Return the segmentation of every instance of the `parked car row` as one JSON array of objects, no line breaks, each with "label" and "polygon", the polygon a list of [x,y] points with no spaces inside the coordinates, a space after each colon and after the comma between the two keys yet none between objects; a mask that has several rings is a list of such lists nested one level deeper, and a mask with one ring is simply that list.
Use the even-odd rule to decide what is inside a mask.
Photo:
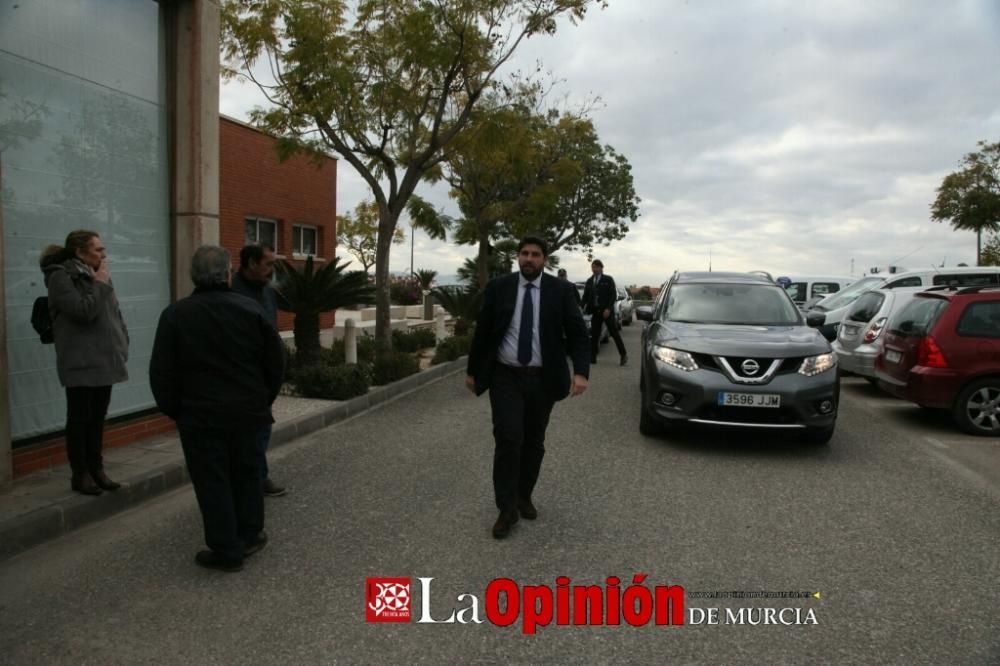
[{"label": "parked car row", "polygon": [[[926,271],[910,271],[882,279],[878,288],[857,289],[853,287],[820,303],[816,312],[807,315],[808,324],[821,327],[825,334],[836,332],[833,347],[843,371],[857,374],[891,394],[927,408],[948,408],[959,427],[972,435],[1000,436],[1000,267],[959,267]],[[870,275],[864,286],[876,283]]]},{"label": "parked car row", "polygon": [[810,442],[827,443],[833,435],[839,403],[839,378],[842,371],[859,375],[893,395],[929,408],[949,408],[958,426],[970,434],[1000,436],[1000,267],[962,267],[867,276],[837,288],[806,315],[795,306],[794,297],[811,294],[808,286],[793,293],[764,273],[676,273],[664,284],[652,306],[635,307],[635,317],[647,323],[642,334],[640,432],[657,435],[680,422],[800,431]]}]

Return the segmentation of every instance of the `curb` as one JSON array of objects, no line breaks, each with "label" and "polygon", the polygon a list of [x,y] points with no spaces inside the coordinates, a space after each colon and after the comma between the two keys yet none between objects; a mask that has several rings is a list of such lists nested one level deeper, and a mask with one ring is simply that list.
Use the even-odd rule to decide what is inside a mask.
[{"label": "curb", "polygon": [[[147,501],[190,482],[183,456],[178,452],[175,460],[170,460],[155,468],[122,479],[124,488],[116,492],[103,494],[99,500],[79,495],[71,495],[52,504],[0,522],[0,562],[30,548],[68,533],[86,525],[140,505]],[[467,361],[464,356],[456,360],[435,366],[388,385],[372,388],[366,395],[332,405],[316,413],[306,415],[274,425],[269,448],[278,447],[346,419],[358,415],[418,388],[465,369]]]}]

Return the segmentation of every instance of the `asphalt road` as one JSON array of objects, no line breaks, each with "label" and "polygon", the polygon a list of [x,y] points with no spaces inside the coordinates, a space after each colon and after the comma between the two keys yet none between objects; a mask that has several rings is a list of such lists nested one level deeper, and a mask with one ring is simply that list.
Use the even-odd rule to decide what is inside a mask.
[{"label": "asphalt road", "polygon": [[[199,569],[191,560],[201,545],[199,514],[189,487],[0,564],[0,662],[7,663],[769,663],[1000,664],[1000,442],[960,435],[947,418],[882,396],[857,379],[845,380],[838,430],[828,447],[812,447],[785,436],[694,430],[658,440],[638,435],[638,325],[623,331],[635,363],[619,369],[613,347],[605,346],[586,395],[557,404],[549,430],[548,453],[535,497],[541,515],[536,522],[521,521],[506,541],[492,540],[491,437],[488,399],[471,397],[458,374],[276,451],[271,474],[292,488],[288,496],[267,501],[269,547],[249,560],[243,573],[225,574]],[[485,591],[492,580],[506,576],[521,586],[554,585],[564,575],[575,585],[600,585],[617,575],[626,589],[635,574],[647,574],[646,585],[682,585],[687,592],[684,626],[541,626],[533,636],[522,632],[523,613],[512,626],[496,627],[485,618]],[[366,577],[411,577],[414,622],[366,623]],[[431,578],[430,617],[441,621],[476,598],[480,624],[417,623],[424,601],[417,578]],[[726,624],[726,608],[745,621],[764,608],[793,608],[816,624]],[[820,597],[751,599],[695,598],[695,592],[817,591]],[[720,625],[692,624],[692,613],[720,607]]]}]

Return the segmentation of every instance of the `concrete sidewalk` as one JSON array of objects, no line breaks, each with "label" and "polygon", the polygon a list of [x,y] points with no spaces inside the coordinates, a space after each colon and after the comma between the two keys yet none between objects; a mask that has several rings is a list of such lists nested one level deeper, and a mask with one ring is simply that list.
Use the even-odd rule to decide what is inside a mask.
[{"label": "concrete sidewalk", "polygon": [[[121,489],[95,497],[81,495],[70,490],[70,469],[66,464],[16,479],[11,488],[0,493],[0,561],[45,541],[132,507],[189,482],[178,435],[174,432],[139,441],[131,445],[107,450],[104,457],[109,476],[124,485]],[[275,422],[270,446],[273,448],[367,410],[443,377],[465,370],[465,357],[455,361],[438,365],[389,385],[372,388],[368,394],[348,401],[331,401],[279,396],[274,405]]]}]

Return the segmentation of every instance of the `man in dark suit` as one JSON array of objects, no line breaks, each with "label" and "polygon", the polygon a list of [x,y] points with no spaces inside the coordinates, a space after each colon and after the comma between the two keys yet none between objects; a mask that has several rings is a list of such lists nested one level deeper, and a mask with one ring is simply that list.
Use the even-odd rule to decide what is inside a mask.
[{"label": "man in dark suit", "polygon": [[620,335],[619,328],[614,313],[614,305],[617,299],[617,291],[615,283],[611,276],[603,274],[603,264],[599,259],[595,259],[591,264],[593,274],[586,282],[583,298],[585,312],[591,314],[591,363],[596,363],[599,348],[599,344],[603,325],[607,326],[610,335],[614,340],[620,356],[620,365],[625,366],[628,359],[625,347]]},{"label": "man in dark suit", "polygon": [[[543,239],[527,236],[518,245],[519,272],[497,278],[487,284],[468,359],[466,387],[478,396],[489,389],[495,443],[493,478],[496,505],[500,512],[492,531],[494,538],[505,538],[518,518],[535,519],[538,514],[531,497],[544,455],[545,434],[553,404],[569,395],[578,396],[586,390],[589,373],[587,358],[587,332],[575,297],[576,289],[573,284],[542,273],[548,252]],[[566,343],[572,350],[573,374],[571,379],[565,352]]]}]

